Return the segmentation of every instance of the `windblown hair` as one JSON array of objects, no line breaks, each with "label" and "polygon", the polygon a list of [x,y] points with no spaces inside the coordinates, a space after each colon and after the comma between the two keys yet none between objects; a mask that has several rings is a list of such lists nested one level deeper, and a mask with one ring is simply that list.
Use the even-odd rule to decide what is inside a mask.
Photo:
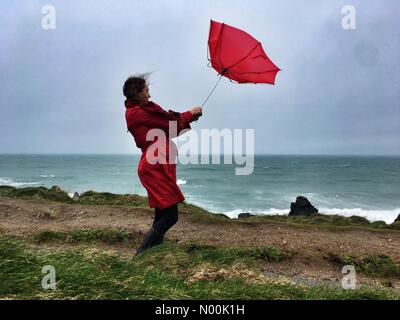
[{"label": "windblown hair", "polygon": [[148,78],[150,74],[151,73],[141,73],[143,74],[138,74],[128,77],[128,78],[125,82],[123,88],[123,93],[126,98],[131,100],[134,102],[138,102],[138,96],[140,92],[144,89],[148,82]]}]

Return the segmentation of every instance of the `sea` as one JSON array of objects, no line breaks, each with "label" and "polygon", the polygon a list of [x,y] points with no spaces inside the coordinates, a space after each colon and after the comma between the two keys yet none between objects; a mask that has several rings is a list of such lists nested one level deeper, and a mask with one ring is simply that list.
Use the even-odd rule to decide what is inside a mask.
[{"label": "sea", "polygon": [[[290,204],[299,196],[305,196],[322,214],[349,216],[354,215],[364,217],[371,221],[384,221],[391,224],[400,213],[400,156],[279,155],[254,155],[254,171],[249,175],[235,175],[235,169],[241,166],[234,164],[190,164],[177,163],[177,182],[185,196],[187,202],[201,207],[214,213],[222,213],[236,219],[238,214],[244,212],[260,215],[289,214]],[[89,190],[122,194],[133,194],[146,195],[146,191],[141,184],[137,174],[137,168],[140,156],[136,154],[121,154],[117,155],[103,154],[82,155],[76,154],[0,154],[0,185],[7,185],[20,188],[24,187],[41,186],[50,187],[56,185],[63,189],[71,195],[75,192],[81,193]]]}]

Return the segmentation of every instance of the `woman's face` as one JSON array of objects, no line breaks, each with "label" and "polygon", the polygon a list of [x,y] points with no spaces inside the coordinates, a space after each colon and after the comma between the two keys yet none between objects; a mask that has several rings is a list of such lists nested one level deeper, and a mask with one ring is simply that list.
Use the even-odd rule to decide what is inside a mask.
[{"label": "woman's face", "polygon": [[142,91],[139,95],[140,103],[141,104],[143,105],[148,103],[151,96],[150,95],[148,86],[146,85]]}]

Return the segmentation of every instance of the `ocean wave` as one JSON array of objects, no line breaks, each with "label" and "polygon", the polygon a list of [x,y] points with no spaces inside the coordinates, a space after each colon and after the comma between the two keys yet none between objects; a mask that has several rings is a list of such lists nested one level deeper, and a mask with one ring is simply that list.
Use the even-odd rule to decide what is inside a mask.
[{"label": "ocean wave", "polygon": [[328,207],[333,207],[338,204],[337,203],[338,199],[340,198],[338,194],[335,194],[333,199],[332,196],[325,196],[321,194],[312,192],[306,192],[301,194],[297,193],[289,193],[285,194],[280,197],[284,203],[288,203],[290,205],[291,202],[295,202],[297,197],[300,195],[306,197],[312,204],[318,208],[321,206]]},{"label": "ocean wave", "polygon": [[177,182],[178,185],[183,185],[187,183],[187,181],[182,179],[178,179]]},{"label": "ocean wave", "polygon": [[338,166],[341,168],[344,168],[352,166],[349,164],[342,164]]},{"label": "ocean wave", "polygon": [[230,217],[231,218],[236,219],[240,213],[245,213],[247,212],[256,215],[288,215],[289,211],[288,209],[281,209],[271,208],[266,210],[252,209],[234,209],[236,210],[221,212],[224,214]]},{"label": "ocean wave", "polygon": [[[383,221],[388,224],[392,224],[400,213],[400,208],[389,210],[371,210],[359,208],[345,208],[341,209],[337,208],[319,208],[319,213],[327,215],[337,215],[346,217],[357,216],[366,218],[369,222],[379,221]],[[271,208],[266,210],[252,209],[236,209],[231,211],[227,211],[223,212],[223,213],[231,218],[237,218],[240,213],[248,212],[252,214],[259,215],[288,215],[290,209],[281,209]]]},{"label": "ocean wave", "polygon": [[0,178],[0,185],[5,185],[15,187],[19,187],[33,185],[37,185],[41,183],[37,182],[18,182],[13,180],[9,178]]},{"label": "ocean wave", "polygon": [[[369,222],[379,221],[383,221],[388,224],[393,223],[400,213],[400,208],[398,208],[387,210],[372,209],[352,208],[317,207],[320,214],[331,215],[337,215],[346,217],[357,216],[366,218]],[[290,210],[289,208],[270,208],[266,209],[252,208],[240,208],[232,210],[221,210],[221,208],[215,207],[209,204],[202,203],[202,201],[189,201],[196,205],[204,208],[209,211],[213,213],[222,213],[233,219],[236,219],[240,213],[248,213],[256,215],[288,215]]]},{"label": "ocean wave", "polygon": [[392,224],[400,213],[400,208],[397,208],[389,210],[377,210],[357,208],[342,208],[344,209],[336,208],[325,208],[321,207],[323,208],[319,208],[319,213],[323,214],[332,215],[338,215],[347,217],[354,216],[359,216],[365,218],[371,222],[378,221],[383,221],[388,224]]},{"label": "ocean wave", "polygon": [[[318,209],[318,213],[329,215],[337,215],[341,216],[346,217],[356,216],[366,218],[369,222],[379,221],[383,221],[388,224],[391,224],[397,217],[400,213],[400,208],[389,210],[369,210],[358,208],[346,208],[342,209],[336,208],[322,208]],[[231,218],[236,219],[240,213],[247,212],[257,215],[289,215],[289,209],[281,209],[271,208],[266,210],[252,209],[237,209],[230,211],[222,212],[226,215]]]},{"label": "ocean wave", "polygon": [[40,175],[40,177],[45,178],[53,178],[56,176],[52,174],[48,175]]}]

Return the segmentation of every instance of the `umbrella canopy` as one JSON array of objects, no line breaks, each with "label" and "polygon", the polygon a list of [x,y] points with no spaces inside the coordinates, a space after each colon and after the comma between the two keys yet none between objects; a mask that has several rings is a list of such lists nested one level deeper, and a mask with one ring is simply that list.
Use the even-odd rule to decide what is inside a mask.
[{"label": "umbrella canopy", "polygon": [[211,65],[219,74],[239,83],[262,83],[275,84],[275,79],[277,74],[280,70],[267,56],[260,42],[247,33],[239,29],[230,26],[224,23],[221,23],[211,20],[208,44],[210,56],[208,59],[211,63]]}]

